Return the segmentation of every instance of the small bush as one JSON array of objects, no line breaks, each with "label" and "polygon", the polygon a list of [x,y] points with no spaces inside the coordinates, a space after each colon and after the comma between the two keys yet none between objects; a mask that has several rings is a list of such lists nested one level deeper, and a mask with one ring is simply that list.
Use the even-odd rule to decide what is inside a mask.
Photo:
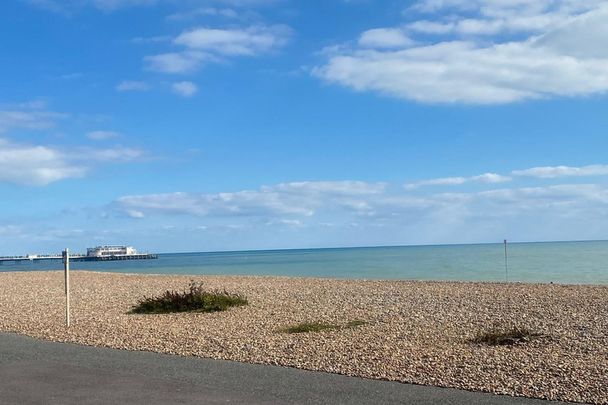
[{"label": "small bush", "polygon": [[340,328],[336,325],[329,324],[317,322],[311,322],[309,323],[302,323],[295,325],[293,325],[283,329],[284,332],[289,333],[296,333],[317,332],[327,330],[337,329]]},{"label": "small bush", "polygon": [[163,295],[155,297],[144,297],[132,308],[131,313],[139,314],[144,313],[152,314],[195,311],[193,312],[211,312],[224,311],[230,307],[247,305],[248,301],[244,296],[223,291],[214,290],[210,291],[205,291],[201,283],[197,283],[192,281],[188,291],[179,292],[173,291],[166,291]]},{"label": "small bush", "polygon": [[345,327],[352,328],[359,326],[362,326],[367,324],[367,322],[363,320],[355,320],[348,322]]},{"label": "small bush", "polygon": [[531,331],[525,328],[512,327],[505,329],[496,328],[486,332],[479,333],[470,341],[479,344],[485,344],[490,346],[507,345],[512,345],[529,342],[533,338],[541,336],[541,334],[531,332]]},{"label": "small bush", "polygon": [[347,323],[343,328],[338,325],[330,324],[319,322],[306,322],[295,325],[290,326],[283,329],[280,331],[287,333],[298,333],[317,332],[325,330],[333,330],[347,328],[351,328],[363,325],[368,322],[361,320],[355,320]]}]

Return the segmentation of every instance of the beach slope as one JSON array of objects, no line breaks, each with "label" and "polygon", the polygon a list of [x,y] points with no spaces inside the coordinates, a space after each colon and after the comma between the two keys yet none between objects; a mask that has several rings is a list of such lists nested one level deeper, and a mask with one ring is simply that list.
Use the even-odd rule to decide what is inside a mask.
[{"label": "beach slope", "polygon": [[[608,404],[608,287],[521,284],[342,280],[259,277],[133,275],[77,271],[72,273],[72,325],[68,330],[64,325],[63,273],[59,272],[0,273],[0,330],[19,333],[41,339],[131,350],[138,350],[278,365],[364,377],[547,399]],[[157,295],[166,290],[186,290],[191,279],[204,282],[204,286],[246,294],[250,305],[216,313],[188,313],[164,315],[135,315],[127,313],[140,297]],[[542,335],[526,343],[492,347],[470,343],[477,334],[504,325],[516,325]],[[291,334],[282,332],[282,328],[302,322],[319,322],[335,325],[336,329],[319,332]],[[360,326],[348,326],[351,321],[362,321]]]}]

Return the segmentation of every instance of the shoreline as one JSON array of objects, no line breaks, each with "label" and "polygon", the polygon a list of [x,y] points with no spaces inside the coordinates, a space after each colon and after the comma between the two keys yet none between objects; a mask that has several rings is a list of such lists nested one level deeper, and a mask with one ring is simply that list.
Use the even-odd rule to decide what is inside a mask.
[{"label": "shoreline", "polygon": [[[186,274],[164,273],[138,273],[118,271],[107,271],[80,269],[71,269],[69,274],[74,274],[74,272],[98,274],[137,276],[170,277],[201,278],[225,278],[229,279],[233,278],[252,279],[271,279],[329,281],[381,282],[396,283],[434,283],[457,284],[519,285],[542,286],[585,287],[593,287],[608,288],[608,283],[574,283],[527,281],[466,280],[432,279],[414,279],[366,278],[350,278],[307,276],[273,275],[227,274]],[[28,270],[19,271],[0,271],[0,274],[46,273],[64,272],[64,269],[42,270]]]},{"label": "shoreline", "polygon": [[[72,327],[67,331],[63,324],[63,276],[61,271],[0,272],[0,283],[4,291],[0,298],[0,330],[55,341],[265,364],[270,364],[370,378],[539,398],[600,404],[608,404],[608,307],[608,286],[598,285],[449,281],[365,280],[263,276],[221,276],[130,274],[78,270],[72,272]],[[126,313],[139,297],[159,294],[168,289],[184,290],[192,279],[203,280],[205,286],[243,293],[249,298],[250,305],[218,313],[188,313],[157,315],[130,315]],[[515,323],[548,336],[522,345],[491,347],[475,345],[468,342],[476,333],[500,323]],[[280,333],[279,328],[304,321],[319,321],[342,325],[356,319],[366,320],[366,324],[355,328],[297,334]]]}]

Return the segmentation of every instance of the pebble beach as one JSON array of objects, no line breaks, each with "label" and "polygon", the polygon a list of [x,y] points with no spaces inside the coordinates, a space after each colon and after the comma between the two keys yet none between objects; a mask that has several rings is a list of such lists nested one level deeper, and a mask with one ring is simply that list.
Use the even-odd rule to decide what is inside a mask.
[{"label": "pebble beach", "polygon": [[[63,273],[58,271],[0,273],[0,330],[48,340],[131,350],[140,350],[291,367],[378,379],[547,399],[608,405],[608,286],[503,283],[336,280],[328,279],[272,277],[138,275],[76,271],[71,274],[72,325],[68,330],[64,323]],[[243,294],[249,299],[249,305],[215,313],[190,313],[151,315],[128,314],[131,308],[141,297],[158,295],[167,290],[185,290],[191,280],[202,281],[206,287]],[[485,346],[469,342],[479,333],[510,325],[526,328],[540,336],[528,342],[509,346]],[[303,322],[321,322],[340,326],[332,330],[294,334],[282,332],[284,328]],[[361,325],[348,327],[351,321],[363,321]]]}]

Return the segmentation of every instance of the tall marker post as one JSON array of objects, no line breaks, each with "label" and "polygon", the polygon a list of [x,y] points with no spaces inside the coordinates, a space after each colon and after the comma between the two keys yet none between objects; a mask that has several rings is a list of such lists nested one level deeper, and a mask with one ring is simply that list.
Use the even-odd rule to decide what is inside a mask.
[{"label": "tall marker post", "polygon": [[504,243],[504,252],[505,270],[505,281],[508,282],[508,260],[507,245],[507,241],[505,238]]},{"label": "tall marker post", "polygon": [[66,310],[65,314],[66,318],[66,326],[69,327],[70,325],[70,282],[69,275],[70,267],[69,250],[67,247],[62,253],[64,265],[65,287],[66,306]]}]

